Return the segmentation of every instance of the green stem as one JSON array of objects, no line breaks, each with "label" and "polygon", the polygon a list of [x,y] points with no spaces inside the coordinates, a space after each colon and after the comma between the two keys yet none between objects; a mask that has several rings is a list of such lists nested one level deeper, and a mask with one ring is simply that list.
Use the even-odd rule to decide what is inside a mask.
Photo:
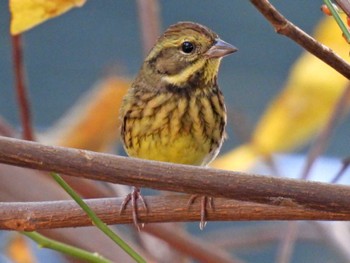
[{"label": "green stem", "polygon": [[68,255],[94,263],[111,263],[111,262],[100,255],[96,253],[91,253],[82,249],[77,248],[48,238],[36,232],[20,232],[24,235],[28,237],[34,241],[41,247],[49,248],[50,249],[61,252]]},{"label": "green stem", "polygon": [[56,173],[52,172],[50,174],[59,185],[72,197],[75,201],[87,214],[93,222],[93,224],[109,237],[118,245],[137,262],[143,263],[147,262],[136,252],[122,239],[107,226],[101,219],[97,217],[96,213],[89,208],[89,207],[71,187]]},{"label": "green stem", "polygon": [[331,0],[324,0],[324,2],[327,6],[331,12],[338,25],[342,31],[348,43],[350,43],[350,33],[347,27],[342,20],[338,13],[335,9]]}]

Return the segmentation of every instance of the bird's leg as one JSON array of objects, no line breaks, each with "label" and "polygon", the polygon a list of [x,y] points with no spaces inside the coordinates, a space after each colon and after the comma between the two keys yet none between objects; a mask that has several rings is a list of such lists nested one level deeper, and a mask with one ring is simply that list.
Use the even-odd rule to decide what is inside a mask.
[{"label": "bird's leg", "polygon": [[188,206],[189,208],[198,197],[201,197],[201,205],[200,218],[200,222],[199,226],[202,231],[206,225],[207,211],[207,207],[213,210],[214,210],[214,206],[213,197],[203,196],[196,195],[192,195],[189,200],[188,202]]},{"label": "bird's leg", "polygon": [[148,212],[148,208],[144,199],[141,194],[140,189],[137,187],[133,187],[133,188],[132,192],[127,195],[124,200],[121,206],[119,213],[120,215],[126,208],[126,207],[131,200],[132,212],[133,222],[134,224],[140,232],[140,228],[143,228],[144,224],[144,223],[139,224],[138,219],[138,212],[137,199],[140,199],[145,210],[146,210],[146,214]]}]

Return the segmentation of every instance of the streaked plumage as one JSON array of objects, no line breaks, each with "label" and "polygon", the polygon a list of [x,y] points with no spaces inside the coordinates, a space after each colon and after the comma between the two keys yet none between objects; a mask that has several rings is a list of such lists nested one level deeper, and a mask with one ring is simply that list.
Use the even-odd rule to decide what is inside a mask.
[{"label": "streaked plumage", "polygon": [[222,144],[226,122],[226,113],[223,96],[217,84],[217,75],[221,58],[226,55],[237,51],[234,47],[223,41],[211,30],[201,25],[190,22],[181,22],[169,27],[159,39],[145,60],[139,73],[124,99],[121,110],[122,125],[121,134],[125,149],[129,156],[152,160],[193,165],[207,165],[217,154]]}]

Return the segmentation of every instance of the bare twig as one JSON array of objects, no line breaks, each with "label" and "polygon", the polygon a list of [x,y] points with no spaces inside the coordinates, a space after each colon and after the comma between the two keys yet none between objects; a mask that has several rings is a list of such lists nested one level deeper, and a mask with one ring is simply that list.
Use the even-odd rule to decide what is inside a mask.
[{"label": "bare twig", "polygon": [[348,168],[350,164],[350,159],[349,157],[343,160],[341,169],[340,169],[331,181],[331,183],[337,183],[339,179],[343,176],[345,172]]},{"label": "bare twig", "polygon": [[32,126],[31,115],[28,97],[25,81],[25,72],[23,60],[23,56],[22,39],[20,34],[15,36],[11,36],[12,40],[13,52],[13,62],[16,87],[16,91],[22,125],[23,131],[23,139],[30,140],[34,140],[34,135]]},{"label": "bare twig", "polygon": [[272,6],[269,1],[265,0],[250,0],[251,2],[263,15],[272,25],[275,29],[277,33],[284,35],[290,38],[311,53],[333,68],[348,79],[350,79],[350,64],[349,64],[339,56],[332,51],[329,47],[323,45],[313,38],[289,21]]},{"label": "bare twig", "polygon": [[298,227],[298,222],[289,222],[287,227],[284,232],[284,235],[280,244],[280,247],[277,254],[276,261],[278,263],[285,263],[290,262],[294,249],[295,242],[298,237],[298,231],[299,225]]},{"label": "bare twig", "polygon": [[350,209],[350,186],[332,185],[323,183],[283,178],[269,177],[208,168],[151,161],[124,157],[87,151],[54,146],[46,146],[38,143],[3,137],[0,137],[0,162],[24,167],[61,173],[68,175],[122,184],[133,185],[140,187],[148,187],[156,189],[229,198],[240,200],[283,206],[308,208],[326,212],[348,213]]},{"label": "bare twig", "polygon": [[160,34],[160,17],[159,12],[160,6],[158,0],[139,0],[137,1],[141,32],[142,38],[144,56],[148,53],[155,43]]}]

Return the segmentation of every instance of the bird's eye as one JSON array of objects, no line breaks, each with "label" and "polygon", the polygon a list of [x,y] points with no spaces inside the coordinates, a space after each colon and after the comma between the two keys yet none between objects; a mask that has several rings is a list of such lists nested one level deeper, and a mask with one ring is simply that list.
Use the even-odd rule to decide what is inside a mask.
[{"label": "bird's eye", "polygon": [[186,41],[182,43],[182,51],[185,53],[191,53],[194,49],[194,45],[190,42]]}]

